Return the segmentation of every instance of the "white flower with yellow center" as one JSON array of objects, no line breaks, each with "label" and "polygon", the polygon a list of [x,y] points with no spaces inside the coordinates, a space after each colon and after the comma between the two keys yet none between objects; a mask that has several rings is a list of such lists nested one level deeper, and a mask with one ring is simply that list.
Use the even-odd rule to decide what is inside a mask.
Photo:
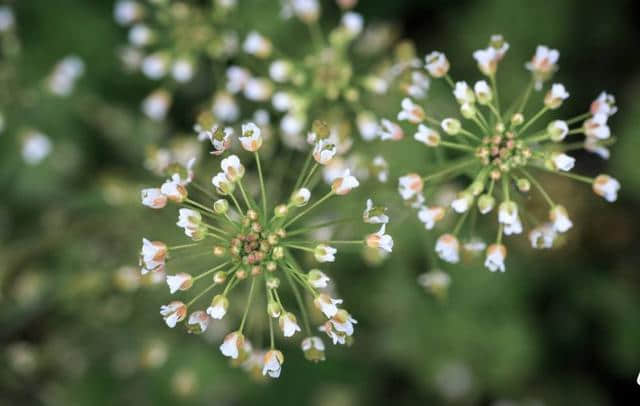
[{"label": "white flower with yellow center", "polygon": [[301,329],[297,322],[295,315],[289,312],[288,312],[281,315],[279,319],[279,325],[283,333],[284,337],[292,337],[296,332],[301,331]]},{"label": "white flower with yellow center", "polygon": [[392,252],[393,244],[393,240],[391,236],[385,233],[386,228],[386,224],[382,224],[382,225],[378,232],[371,234],[366,237],[366,245],[371,248],[377,248],[387,252]]},{"label": "white flower with yellow center", "polygon": [[239,139],[244,149],[250,152],[256,152],[261,147],[262,143],[261,130],[256,124],[250,122],[242,125],[242,135]]},{"label": "white flower with yellow center", "polygon": [[191,275],[187,273],[179,273],[175,275],[167,275],[166,280],[168,286],[172,295],[179,290],[184,291],[189,289],[193,284],[193,279]]},{"label": "white flower with yellow center", "polygon": [[348,193],[353,189],[359,186],[358,180],[353,176],[351,174],[349,169],[347,169],[343,172],[342,176],[337,178],[332,184],[332,190],[335,194],[340,195],[344,195]]},{"label": "white flower with yellow center", "polygon": [[314,300],[314,304],[316,308],[322,312],[328,319],[336,315],[338,311],[338,305],[344,302],[340,299],[332,299],[329,295],[322,293],[317,296]]},{"label": "white flower with yellow center", "polygon": [[328,262],[335,262],[335,254],[337,251],[337,249],[333,247],[321,244],[314,249],[314,255],[316,260],[321,263]]},{"label": "white flower with yellow center", "polygon": [[433,207],[422,206],[418,213],[418,217],[420,221],[424,224],[427,230],[431,230],[435,225],[435,223],[443,219],[445,214],[445,209],[440,206],[431,206]]},{"label": "white flower with yellow center", "polygon": [[433,51],[425,57],[425,67],[431,76],[437,78],[445,77],[449,70],[450,66],[449,62],[446,57],[445,54],[437,51]]},{"label": "white flower with yellow center", "polygon": [[414,139],[426,145],[431,147],[435,147],[439,145],[441,138],[438,132],[428,127],[421,123],[418,127],[418,132],[414,135]]},{"label": "white flower with yellow center", "polygon": [[401,103],[402,111],[398,112],[397,119],[400,121],[407,121],[413,124],[417,124],[423,121],[425,117],[425,113],[421,106],[415,104],[412,100],[408,98],[404,98]]},{"label": "white flower with yellow center", "polygon": [[167,203],[167,197],[163,194],[159,188],[149,188],[141,190],[141,199],[143,205],[155,209],[160,209],[165,207]]},{"label": "white flower with yellow center", "polygon": [[242,179],[245,173],[245,168],[241,163],[239,158],[235,155],[231,155],[221,161],[221,167],[227,178],[232,182],[237,182]]},{"label": "white flower with yellow center", "polygon": [[160,313],[168,327],[174,328],[178,322],[180,322],[185,319],[187,312],[187,306],[182,302],[178,301],[174,301],[166,305],[161,306]]},{"label": "white flower with yellow center", "polygon": [[435,250],[441,259],[447,262],[452,263],[458,263],[460,259],[459,254],[459,241],[454,235],[450,234],[444,234],[438,238],[435,246]]}]

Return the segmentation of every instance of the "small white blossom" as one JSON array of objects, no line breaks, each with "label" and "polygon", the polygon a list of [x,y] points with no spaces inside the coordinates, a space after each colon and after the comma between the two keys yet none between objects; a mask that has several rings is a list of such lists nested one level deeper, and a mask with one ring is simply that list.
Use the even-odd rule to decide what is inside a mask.
[{"label": "small white blossom", "polygon": [[187,190],[183,185],[179,175],[174,173],[170,179],[164,182],[161,186],[160,191],[164,195],[170,200],[177,203],[181,203],[187,196]]},{"label": "small white blossom", "polygon": [[279,351],[275,350],[270,350],[265,354],[264,359],[264,364],[262,372],[263,376],[268,374],[271,378],[278,378],[281,373],[282,364],[284,363],[284,358],[283,354]]},{"label": "small white blossom", "polygon": [[245,173],[245,169],[237,155],[231,155],[221,161],[221,167],[227,178],[232,182],[236,182],[242,179]]},{"label": "small white blossom", "polygon": [[311,286],[315,288],[326,288],[330,279],[328,276],[321,271],[317,269],[311,269],[307,275],[307,279]]},{"label": "small white blossom", "polygon": [[564,207],[560,205],[555,205],[551,210],[549,214],[549,218],[553,225],[554,229],[558,232],[563,233],[567,231],[571,228],[573,224],[569,218],[567,211]]},{"label": "small white blossom", "polygon": [[184,58],[179,58],[174,61],[171,70],[172,77],[178,82],[185,83],[189,81],[193,78],[194,74],[194,64],[191,60]]},{"label": "small white blossom", "polygon": [[474,85],[474,90],[476,98],[479,104],[487,105],[492,99],[493,94],[491,89],[487,82],[483,80],[477,81]]},{"label": "small white blossom", "polygon": [[217,192],[222,195],[226,195],[232,193],[235,188],[233,183],[229,180],[224,172],[217,173],[212,179],[212,183],[216,188]]},{"label": "small white blossom", "polygon": [[210,317],[203,311],[196,311],[192,313],[188,317],[187,324],[188,332],[193,333],[202,333],[206,331],[208,327],[210,321]]},{"label": "small white blossom", "polygon": [[289,312],[288,312],[281,315],[279,319],[279,325],[283,333],[284,337],[291,337],[297,332],[301,331],[301,329],[297,322],[295,315]]},{"label": "small white blossom", "polygon": [[199,211],[185,208],[179,208],[179,218],[176,226],[183,228],[186,235],[191,238],[195,240],[202,238],[202,217]]},{"label": "small white blossom", "polygon": [[430,80],[428,76],[419,71],[414,71],[411,75],[411,84],[407,88],[407,94],[414,98],[421,99],[425,98],[430,87]]},{"label": "small white blossom", "polygon": [[551,159],[555,168],[561,171],[570,171],[574,166],[575,162],[575,158],[563,153],[554,153]]},{"label": "small white blossom", "polygon": [[259,33],[255,31],[251,31],[247,36],[243,45],[243,50],[248,54],[253,55],[260,58],[267,58],[271,53],[272,49],[272,45],[270,41]]},{"label": "small white blossom", "polygon": [[168,250],[166,244],[159,241],[152,242],[144,237],[141,242],[143,243],[140,256],[140,261],[142,266],[141,271],[143,275],[150,271],[161,269],[164,265],[166,260]]},{"label": "small white blossom", "polygon": [[620,183],[616,179],[611,177],[607,175],[598,175],[593,182],[593,189],[596,194],[602,197],[609,202],[613,202],[617,200],[617,195],[620,188]]},{"label": "small white blossom", "polygon": [[375,115],[369,112],[359,112],[356,118],[356,122],[360,134],[365,141],[370,141],[376,138],[376,137],[380,131],[380,128],[377,122]]},{"label": "small white blossom", "polygon": [[422,274],[418,276],[417,280],[418,284],[434,293],[444,292],[449,286],[451,282],[451,277],[446,273],[441,270],[437,269]]},{"label": "small white blossom", "polygon": [[[143,14],[144,10],[140,4],[135,1],[125,0],[121,0],[116,2],[114,9],[114,17],[117,23],[121,25],[128,25],[140,18]],[[1,29],[0,27],[0,31],[4,31]]]},{"label": "small white blossom", "polygon": [[358,180],[353,176],[351,174],[349,169],[345,169],[341,177],[338,177],[332,184],[332,191],[336,194],[340,195],[344,195],[348,193],[353,189],[359,186]]},{"label": "small white blossom", "polygon": [[262,78],[250,78],[247,82],[244,88],[244,96],[249,100],[259,102],[264,102],[268,100],[271,96],[273,92],[273,85],[268,79]]},{"label": "small white blossom", "polygon": [[338,305],[344,302],[340,299],[334,299],[327,295],[323,293],[318,295],[314,300],[314,304],[316,308],[322,312],[328,319],[336,315],[338,311]]},{"label": "small white blossom", "polygon": [[128,39],[131,44],[138,47],[143,47],[151,43],[153,39],[153,32],[147,25],[143,24],[136,24],[129,30],[128,35]]},{"label": "small white blossom", "polygon": [[389,253],[392,252],[393,244],[393,240],[391,236],[385,233],[386,228],[386,224],[382,224],[382,225],[378,232],[371,234],[366,237],[366,245],[371,248],[378,248]]},{"label": "small white blossom", "polygon": [[598,138],[586,136],[584,143],[584,148],[588,151],[594,153],[598,155],[603,159],[609,159],[610,155],[609,149],[601,144]]},{"label": "small white blossom", "polygon": [[307,188],[300,188],[293,193],[290,200],[294,205],[298,207],[302,207],[306,205],[309,201],[311,196],[311,191]]},{"label": "small white blossom", "polygon": [[427,230],[431,230],[435,225],[435,223],[443,219],[445,214],[445,209],[440,206],[426,207],[428,206],[422,206],[418,213],[418,217],[420,221],[424,224]]},{"label": "small white blossom", "polygon": [[464,81],[456,82],[453,92],[454,96],[459,104],[470,103],[475,103],[475,95],[473,91],[468,84]]},{"label": "small white blossom", "polygon": [[550,135],[552,141],[559,142],[563,140],[567,136],[569,131],[569,127],[566,121],[558,120],[553,120],[547,127],[547,131]]},{"label": "small white blossom", "polygon": [[403,200],[410,200],[418,194],[422,192],[424,183],[422,179],[419,175],[414,173],[410,173],[399,178],[399,192]]},{"label": "small white blossom", "polygon": [[448,73],[450,66],[449,62],[444,54],[440,52],[435,51],[428,54],[425,58],[426,63],[425,67],[429,73],[435,78],[439,78],[443,77]]},{"label": "small white blossom", "polygon": [[343,14],[341,21],[341,24],[349,34],[351,37],[355,37],[361,33],[364,25],[364,20],[361,14],[354,12],[350,11]]},{"label": "small white blossom", "polygon": [[348,336],[352,336],[354,331],[354,324],[357,324],[357,320],[354,319],[346,310],[340,309],[330,320],[335,330]]},{"label": "small white blossom", "polygon": [[551,90],[545,95],[544,102],[545,106],[550,109],[555,109],[559,108],[564,100],[568,99],[569,95],[565,88],[562,84],[553,84]]},{"label": "small white blossom", "polygon": [[404,98],[401,103],[402,111],[398,112],[397,119],[401,121],[407,121],[413,124],[417,124],[423,121],[425,117],[425,113],[421,106],[415,104],[412,100],[408,98]]},{"label": "small white blossom", "polygon": [[553,224],[549,223],[544,223],[529,231],[529,238],[532,248],[537,249],[545,249],[552,248],[555,239],[557,234],[556,230]]},{"label": "small white blossom", "polygon": [[193,283],[193,279],[191,275],[186,273],[179,273],[175,275],[167,275],[166,280],[168,286],[172,295],[179,290],[187,290],[191,287]]},{"label": "small white blossom", "polygon": [[386,119],[382,119],[380,129],[379,127],[380,139],[384,141],[387,140],[397,141],[404,138],[404,133],[401,127],[397,124],[391,121]]},{"label": "small white blossom", "polygon": [[173,301],[167,305],[163,305],[160,309],[160,313],[168,327],[173,328],[186,317],[187,311],[187,306],[183,302],[177,301]]},{"label": "small white blossom", "polygon": [[142,102],[142,111],[150,120],[160,121],[164,119],[171,105],[172,98],[170,93],[164,89],[157,89],[148,95]]},{"label": "small white blossom", "polygon": [[335,254],[338,250],[333,247],[321,244],[315,248],[314,253],[315,259],[319,262],[335,262]]},{"label": "small white blossom", "polygon": [[462,192],[457,198],[451,202],[451,206],[456,212],[460,214],[468,211],[473,203],[473,195],[468,192]]},{"label": "small white blossom", "polygon": [[234,122],[238,117],[240,113],[239,108],[235,100],[231,94],[226,92],[218,92],[215,96],[213,103],[212,110],[213,113],[216,118],[224,122]]},{"label": "small white blossom", "polygon": [[498,219],[499,223],[506,225],[510,225],[518,221],[518,207],[516,203],[512,201],[503,201],[499,207]]},{"label": "small white blossom", "polygon": [[583,127],[585,131],[585,134],[587,137],[596,138],[601,140],[610,138],[611,133],[608,125],[607,124],[607,116],[603,114],[596,114],[591,118],[585,121]]},{"label": "small white blossom", "polygon": [[277,60],[272,62],[269,68],[269,74],[270,78],[276,82],[281,83],[286,82],[290,78],[293,71],[293,67],[291,63],[287,61],[283,60]]},{"label": "small white blossom", "polygon": [[233,65],[228,68],[226,72],[227,81],[226,84],[226,88],[230,93],[235,94],[243,90],[251,77],[251,73],[246,69],[239,66]]},{"label": "small white blossom", "polygon": [[389,217],[385,213],[387,208],[383,207],[374,206],[372,199],[367,199],[366,203],[366,207],[363,213],[363,222],[371,224],[387,224],[389,221]]},{"label": "small white blossom", "polygon": [[553,73],[557,70],[557,62],[559,58],[559,53],[556,49],[551,49],[544,45],[540,45],[536,48],[536,52],[531,61],[525,64],[525,68],[532,72],[535,82],[535,86],[536,90],[540,90],[542,87],[542,83],[550,78]]},{"label": "small white blossom", "polygon": [[49,138],[42,133],[35,131],[30,131],[23,137],[21,153],[25,162],[30,165],[36,165],[45,159],[51,152],[52,148],[52,144]]},{"label": "small white blossom", "polygon": [[426,145],[431,147],[435,147],[439,145],[441,139],[438,132],[420,123],[418,127],[418,132],[414,135],[414,139],[425,144]]},{"label": "small white blossom", "polygon": [[454,235],[450,234],[444,234],[438,238],[435,246],[435,250],[441,259],[447,262],[451,263],[455,263],[459,262],[459,241]]},{"label": "small white blossom", "polygon": [[235,331],[228,334],[224,339],[222,343],[219,348],[222,354],[227,357],[234,359],[238,358],[239,354],[243,349],[245,340],[243,335],[239,331]]},{"label": "small white blossom", "polygon": [[149,188],[141,190],[141,199],[143,205],[151,208],[158,209],[165,207],[167,202],[167,197],[161,193],[160,188]]},{"label": "small white blossom", "polygon": [[507,253],[506,246],[499,244],[491,244],[487,249],[486,253],[486,257],[484,265],[492,272],[498,271],[503,272],[505,271],[505,266],[504,261],[506,257]]},{"label": "small white blossom", "polygon": [[212,300],[210,306],[206,310],[206,312],[211,318],[219,320],[222,319],[225,315],[229,306],[229,301],[226,296],[220,295],[216,295]]},{"label": "small white blossom", "polygon": [[261,131],[260,128],[253,123],[249,122],[242,125],[242,135],[239,139],[244,149],[250,152],[255,152],[261,147],[262,143]]},{"label": "small white blossom", "polygon": [[316,162],[322,165],[326,165],[328,163],[333,159],[337,152],[337,146],[328,139],[321,139],[315,144],[313,152],[313,156]]},{"label": "small white blossom", "polygon": [[597,99],[592,102],[590,109],[591,114],[596,115],[601,114],[607,117],[611,116],[617,112],[617,108],[615,104],[615,98],[614,96],[603,91],[600,94]]},{"label": "small white blossom", "polygon": [[161,78],[166,75],[169,69],[169,59],[166,54],[160,53],[155,53],[145,57],[142,62],[141,69],[143,74],[149,78],[153,80],[157,80]]},{"label": "small white blossom", "polygon": [[379,182],[386,183],[389,177],[389,165],[382,155],[378,155],[373,158],[371,171],[377,178]]},{"label": "small white blossom", "polygon": [[301,347],[307,359],[314,362],[321,361],[325,360],[324,352],[325,350],[325,346],[322,340],[319,337],[313,336],[304,339],[301,343]]}]

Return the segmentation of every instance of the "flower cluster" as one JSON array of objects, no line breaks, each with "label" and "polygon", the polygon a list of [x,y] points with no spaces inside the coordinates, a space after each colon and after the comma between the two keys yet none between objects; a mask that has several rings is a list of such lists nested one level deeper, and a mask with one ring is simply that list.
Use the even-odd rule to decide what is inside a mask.
[{"label": "flower cluster", "polygon": [[[238,37],[233,25],[236,0],[216,0],[209,6],[201,6],[183,1],[155,0],[117,0],[114,9],[114,18],[118,24],[128,27],[128,44],[120,49],[120,57],[127,70],[139,71],[148,78],[155,81],[167,79],[179,85],[190,82],[197,73],[202,60],[224,61],[238,50]],[[172,95],[168,89],[175,86],[167,83],[147,96],[142,105],[143,112],[151,119],[163,120],[171,105]]]},{"label": "flower cluster", "polygon": [[[186,302],[175,300],[161,307],[160,312],[167,325],[172,328],[184,320],[188,333],[204,332],[212,321],[224,318],[234,302],[230,295],[240,284],[249,285],[239,327],[227,335],[220,346],[221,353],[249,370],[261,369],[263,375],[278,378],[285,357],[275,346],[275,323],[285,338],[305,334],[301,346],[306,358],[315,362],[324,360],[324,343],[312,330],[307,298],[326,321],[319,327],[335,345],[351,343],[356,321],[347,310],[340,307],[343,301],[330,296],[330,278],[318,268],[304,271],[295,253],[307,253],[320,263],[334,262],[338,245],[368,247],[388,252],[392,250],[394,240],[384,231],[389,220],[385,208],[376,206],[369,199],[363,215],[364,223],[380,225],[380,230],[358,240],[315,240],[304,236],[343,221],[336,219],[308,226],[300,226],[300,221],[332,198],[347,195],[360,184],[348,169],[333,182],[329,191],[314,201],[312,197],[318,166],[328,163],[331,158],[322,152],[310,154],[286,202],[270,206],[269,202],[277,199],[267,189],[259,153],[263,142],[260,127],[250,122],[242,125],[241,135],[237,139],[244,150],[253,156],[259,186],[256,200],[249,187],[249,172],[238,155],[225,153],[233,141],[230,128],[227,132],[214,129],[210,133],[214,156],[227,156],[220,160],[220,171],[212,176],[210,188],[198,183],[193,170],[193,159],[187,167],[175,166],[170,178],[159,187],[142,190],[142,205],[159,210],[170,204],[178,205],[178,226],[192,242],[173,246],[163,242],[144,239],[140,259],[142,274],[166,272],[166,281],[171,294],[192,290],[200,280],[207,285]],[[192,256],[191,250],[205,248],[213,263],[208,269],[198,274],[170,271],[170,260],[179,255]],[[256,319],[266,320],[269,327],[270,347],[265,351],[254,349],[247,336],[247,326],[251,320],[260,325]],[[281,283],[287,284],[301,316],[302,324],[286,299]],[[264,306],[257,311],[254,305],[262,290]],[[200,299],[209,299],[208,306],[198,308]],[[317,145],[321,145],[323,137],[319,135]]]},{"label": "flower cluster", "polygon": [[[603,91],[585,113],[573,118],[551,120],[536,128],[545,113],[559,109],[570,95],[561,83],[553,83],[543,96],[539,110],[527,113],[527,106],[534,90],[541,91],[545,83],[549,82],[557,68],[559,52],[544,46],[538,47],[531,61],[524,66],[531,72],[531,80],[520,97],[513,102],[509,108],[502,108],[496,81],[497,68],[510,46],[500,35],[493,35],[486,49],[477,50],[472,54],[484,78],[471,85],[465,81],[454,81],[449,74],[450,63],[442,52],[433,52],[427,55],[425,68],[432,77],[444,79],[450,87],[464,121],[451,117],[439,118],[410,98],[405,98],[397,118],[416,127],[414,139],[429,148],[444,148],[456,155],[454,161],[440,166],[425,175],[411,173],[399,178],[399,193],[405,201],[418,210],[418,216],[427,229],[431,229],[450,212],[460,215],[453,231],[440,236],[434,247],[441,260],[451,263],[459,263],[461,246],[458,236],[469,217],[472,230],[477,216],[497,212],[498,231],[495,241],[486,248],[485,266],[492,271],[504,271],[507,250],[502,237],[522,233],[524,219],[533,223],[529,236],[533,248],[551,248],[558,234],[567,232],[573,225],[565,207],[555,202],[536,176],[538,172],[547,172],[568,177],[591,185],[594,192],[610,202],[615,202],[620,185],[616,179],[604,174],[592,178],[571,173],[576,160],[566,152],[584,148],[607,158],[609,153],[605,146],[611,142],[608,118],[617,111],[613,97]],[[461,176],[469,178],[469,184],[447,206],[426,201],[423,193],[424,189],[433,190],[447,180]],[[526,194],[533,188],[540,194],[548,205],[548,220],[539,224],[525,206]],[[474,250],[485,250],[485,244],[470,240],[463,248]],[[581,141],[563,144],[564,139],[584,136]]]}]

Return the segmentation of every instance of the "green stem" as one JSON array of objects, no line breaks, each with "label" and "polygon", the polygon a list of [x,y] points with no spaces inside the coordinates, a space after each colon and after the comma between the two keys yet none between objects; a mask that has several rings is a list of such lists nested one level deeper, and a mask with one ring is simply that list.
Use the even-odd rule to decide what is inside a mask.
[{"label": "green stem", "polygon": [[252,207],[245,190],[243,186],[242,180],[239,180],[237,183],[241,192],[241,194],[245,203],[247,207],[247,209],[251,209]]},{"label": "green stem", "polygon": [[344,219],[339,219],[317,224],[307,227],[302,228],[287,232],[287,236],[290,237],[296,235],[301,234],[321,228],[345,222],[357,220],[353,218],[342,218]]},{"label": "green stem", "polygon": [[199,299],[205,294],[216,286],[217,285],[214,281],[214,283],[210,285],[205,289],[197,295],[190,301],[187,303],[186,307],[188,308],[191,306]]},{"label": "green stem", "polygon": [[301,250],[309,252],[315,252],[315,250],[311,248],[297,245],[289,244],[283,244],[284,247],[286,247]]},{"label": "green stem", "polygon": [[441,145],[448,148],[460,150],[469,151],[473,151],[476,150],[472,147],[467,145],[463,145],[445,141],[440,141],[439,145]]},{"label": "green stem", "polygon": [[536,188],[539,191],[551,208],[553,208],[555,205],[553,201],[549,195],[544,189],[540,183],[524,169],[521,169],[521,171],[529,180]]},{"label": "green stem", "polygon": [[186,198],[185,201],[186,202],[209,213],[214,214],[215,214],[213,210],[207,207],[188,198]]},{"label": "green stem", "polygon": [[528,128],[539,118],[549,109],[545,106],[537,113],[526,123],[524,125],[520,130],[518,133],[523,134],[527,128]]},{"label": "green stem", "polygon": [[551,170],[541,166],[532,166],[535,168],[549,172],[559,175],[571,178],[585,183],[592,184],[594,180],[594,178],[592,178],[575,174],[568,172],[553,170]]},{"label": "green stem", "polygon": [[284,230],[285,229],[294,223],[302,217],[308,213],[316,207],[334,195],[334,191],[330,191],[324,196],[310,206],[306,209],[297,215],[283,226]]},{"label": "green stem", "polygon": [[570,125],[574,123],[579,122],[588,118],[590,118],[592,114],[589,112],[582,114],[565,121],[569,125]]},{"label": "green stem", "polygon": [[228,261],[226,262],[218,265],[198,275],[193,278],[193,282],[194,282],[218,270],[228,265],[232,261]]},{"label": "green stem", "polygon": [[309,319],[302,297],[298,288],[294,281],[289,272],[285,269],[284,273],[289,283],[290,284],[299,307],[303,318],[304,325],[308,335],[311,336],[312,334],[310,326]]},{"label": "green stem", "polygon": [[241,323],[239,330],[240,333],[244,332],[243,331],[247,316],[250,308],[254,293],[255,282],[256,278],[252,278],[252,280],[249,293],[249,297],[247,301],[247,304],[245,308]]},{"label": "green stem", "polygon": [[266,222],[267,214],[267,207],[266,192],[264,184],[264,180],[261,165],[259,154],[257,151],[254,154],[258,170],[260,183],[263,211],[264,219]]},{"label": "green stem", "polygon": [[234,203],[235,206],[239,213],[243,216],[244,216],[244,212],[240,206],[237,200],[233,194],[234,193],[229,193],[229,195]]},{"label": "green stem", "polygon": [[167,247],[167,250],[178,250],[180,249],[192,247],[200,244],[200,242],[195,242],[197,243],[192,243],[188,244],[180,245],[175,246]]},{"label": "green stem", "polygon": [[474,158],[470,160],[466,160],[458,164],[451,166],[440,171],[426,176],[422,178],[425,182],[436,177],[438,177],[451,172],[458,170],[475,163],[477,162],[475,158]]}]

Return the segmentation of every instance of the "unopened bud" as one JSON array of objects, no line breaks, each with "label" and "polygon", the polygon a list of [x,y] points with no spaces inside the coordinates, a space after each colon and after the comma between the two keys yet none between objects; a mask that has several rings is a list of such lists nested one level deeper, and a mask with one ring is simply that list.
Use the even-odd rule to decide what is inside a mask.
[{"label": "unopened bud", "polygon": [[525,193],[529,191],[531,187],[530,181],[529,180],[524,178],[519,178],[516,183],[518,190]]},{"label": "unopened bud", "polygon": [[452,118],[446,118],[441,122],[441,126],[442,128],[447,134],[451,135],[455,135],[459,133],[461,129],[461,124],[459,120]]},{"label": "unopened bud", "polygon": [[224,283],[227,277],[227,276],[226,272],[222,271],[219,271],[215,273],[213,277],[214,283],[219,284],[220,284]]},{"label": "unopened bud", "polygon": [[486,214],[490,212],[494,208],[495,204],[495,199],[492,195],[486,194],[484,194],[479,197],[477,202],[477,206],[479,210],[482,214]]},{"label": "unopened bud", "polygon": [[513,127],[521,125],[524,121],[524,117],[522,113],[515,113],[511,118],[511,123]]},{"label": "unopened bud", "polygon": [[229,208],[229,204],[227,200],[225,199],[219,199],[214,202],[213,207],[215,213],[221,215],[223,215],[227,213]]},{"label": "unopened bud", "polygon": [[281,204],[277,206],[276,206],[274,210],[274,215],[277,217],[281,218],[286,216],[288,212],[288,208],[287,205]]},{"label": "unopened bud", "polygon": [[225,255],[226,251],[225,247],[217,245],[216,244],[213,248],[213,255],[217,257],[221,257]]},{"label": "unopened bud", "polygon": [[278,246],[273,249],[272,254],[273,259],[277,259],[275,260],[282,259],[284,256],[284,249],[282,246]]}]

